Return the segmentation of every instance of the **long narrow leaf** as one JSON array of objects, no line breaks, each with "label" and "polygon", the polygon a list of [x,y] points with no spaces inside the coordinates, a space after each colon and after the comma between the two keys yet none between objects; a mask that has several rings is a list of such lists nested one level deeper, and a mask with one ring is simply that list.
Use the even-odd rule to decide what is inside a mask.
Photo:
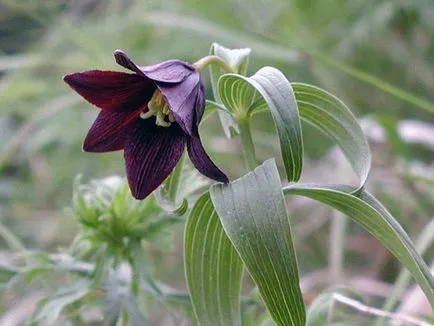
[{"label": "long narrow leaf", "polygon": [[251,111],[263,108],[268,108],[272,114],[279,138],[282,156],[287,176],[288,181],[298,181],[301,175],[303,163],[303,147],[301,125],[295,96],[291,85],[284,75],[277,69],[270,67],[266,67],[261,69],[250,78],[234,74],[226,74],[219,78],[219,91],[220,97],[225,106],[235,115],[247,115]]},{"label": "long narrow leaf", "polygon": [[317,128],[335,142],[341,148],[360,180],[359,188],[363,187],[369,173],[371,165],[371,155],[368,143],[359,124],[354,116],[347,106],[335,96],[320,88],[311,85],[300,83],[292,83],[300,113],[302,119]]},{"label": "long narrow leaf", "polygon": [[186,276],[192,302],[196,315],[201,325],[241,325],[240,304],[240,288],[243,265],[238,255],[223,230],[208,193],[205,193],[196,203],[191,212],[186,225],[184,243],[184,260]]},{"label": "long narrow leaf", "polygon": [[[359,187],[354,191],[357,192],[362,188],[368,176],[371,165],[371,154],[367,140],[356,118],[345,104],[335,96],[322,89],[309,84],[297,83],[292,83],[301,119],[318,129],[336,143],[342,150],[356,173],[360,179]],[[252,109],[254,113],[268,112],[267,104],[260,101],[256,101]]]},{"label": "long narrow leaf", "polygon": [[274,321],[279,325],[292,326],[304,326],[306,317],[304,304],[299,285],[297,262],[293,244],[290,224],[281,187],[279,175],[274,160],[267,160],[265,163],[241,178],[226,185],[216,184],[211,187],[211,197],[224,229],[243,260],[250,274],[258,287],[260,293]]},{"label": "long narrow leaf", "polygon": [[288,186],[283,189],[285,194],[292,195],[299,195],[311,198],[326,204],[340,211],[360,224],[370,233],[380,241],[386,248],[390,250],[410,272],[425,293],[431,304],[434,308],[434,279],[428,267],[416,250],[410,238],[395,219],[374,197],[364,190],[359,194],[360,198],[351,194],[355,189],[349,186],[305,185],[298,185]]}]

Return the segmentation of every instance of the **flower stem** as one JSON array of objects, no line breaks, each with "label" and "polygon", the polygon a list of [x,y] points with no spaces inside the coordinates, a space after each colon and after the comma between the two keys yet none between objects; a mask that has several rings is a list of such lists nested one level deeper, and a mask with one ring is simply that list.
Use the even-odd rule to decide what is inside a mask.
[{"label": "flower stem", "polygon": [[209,55],[200,59],[192,65],[199,71],[201,71],[206,67],[211,64],[215,64],[219,66],[227,73],[235,73],[237,72],[222,59],[219,57],[215,55]]},{"label": "flower stem", "polygon": [[238,121],[241,141],[246,167],[248,171],[252,171],[257,165],[255,150],[250,129],[250,123],[249,118]]}]

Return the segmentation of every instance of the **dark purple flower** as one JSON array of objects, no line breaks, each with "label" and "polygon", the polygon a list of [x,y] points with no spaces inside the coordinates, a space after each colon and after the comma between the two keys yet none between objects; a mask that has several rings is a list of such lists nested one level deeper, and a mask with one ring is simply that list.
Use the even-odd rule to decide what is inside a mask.
[{"label": "dark purple flower", "polygon": [[93,70],[69,74],[64,77],[64,81],[73,89],[93,105],[99,107],[101,111],[90,129],[84,141],[83,150],[89,152],[109,152],[123,149],[127,176],[133,196],[138,199],[145,198],[162,183],[175,167],[181,156],[186,144],[190,159],[197,169],[206,176],[219,182],[228,182],[226,175],[217,168],[206,153],[201,143],[198,131],[198,126],[203,114],[205,103],[204,88],[198,71],[191,65],[179,60],[170,60],[150,66],[138,66],[132,62],[128,56],[120,50],[116,50],[114,54],[116,62],[135,73]]}]

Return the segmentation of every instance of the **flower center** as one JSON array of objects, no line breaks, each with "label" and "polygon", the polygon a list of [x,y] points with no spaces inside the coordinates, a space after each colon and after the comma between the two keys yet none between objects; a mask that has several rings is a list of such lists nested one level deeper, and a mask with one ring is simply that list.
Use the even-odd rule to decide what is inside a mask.
[{"label": "flower center", "polygon": [[151,99],[148,103],[148,111],[140,113],[140,118],[144,119],[148,119],[154,116],[156,117],[156,122],[155,120],[156,125],[163,127],[170,127],[172,122],[175,122],[175,119],[172,112],[171,112],[160,91],[157,89],[153,94]]}]

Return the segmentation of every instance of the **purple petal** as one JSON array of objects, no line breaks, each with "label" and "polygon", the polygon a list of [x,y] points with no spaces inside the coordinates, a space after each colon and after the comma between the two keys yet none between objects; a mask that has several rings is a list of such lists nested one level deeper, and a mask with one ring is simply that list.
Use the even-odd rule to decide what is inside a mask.
[{"label": "purple petal", "polygon": [[204,175],[214,180],[225,183],[229,182],[228,178],[212,161],[205,151],[202,145],[199,137],[190,137],[187,143],[187,148],[190,159],[198,171]]},{"label": "purple petal", "polygon": [[87,135],[83,145],[83,150],[89,152],[106,152],[119,150],[123,148],[124,146],[127,134],[127,128],[131,126],[138,118],[139,112],[133,112],[129,113],[121,112],[101,111],[94,122]]},{"label": "purple petal", "polygon": [[144,105],[151,97],[156,88],[154,83],[136,74],[129,74],[120,72],[108,71],[93,70],[82,72],[69,74],[64,77],[64,81],[73,89],[90,103],[104,110],[111,111],[130,111],[138,109]]},{"label": "purple petal", "polygon": [[200,88],[201,82],[199,72],[191,75],[181,83],[176,85],[172,85],[157,83],[157,87],[159,88],[170,108],[177,122],[188,136],[198,136],[196,125],[197,127],[196,108],[198,101],[198,96],[200,92]]},{"label": "purple petal", "polygon": [[155,125],[154,119],[150,119],[144,120],[140,119],[131,128],[125,143],[124,153],[126,169],[129,185],[133,195],[137,199],[144,199],[162,183],[173,170],[180,158],[184,150],[186,140],[186,136],[179,127],[175,124],[168,128],[159,127]]},{"label": "purple petal", "polygon": [[140,75],[145,76],[138,66],[121,50],[114,50],[114,55],[116,63],[117,63],[125,68],[135,72]]},{"label": "purple petal", "polygon": [[115,50],[114,55],[115,59],[118,64],[126,68],[150,79],[157,82],[172,83],[180,83],[185,79],[191,74],[195,72],[195,68],[191,65],[179,60],[170,60],[159,63],[154,65],[146,66],[137,66],[124,52],[120,50]]},{"label": "purple petal", "polygon": [[196,114],[196,120],[195,122],[196,126],[199,126],[201,120],[204,112],[206,100],[205,99],[205,92],[203,83],[200,80],[200,86],[198,91],[198,95],[196,101],[196,108],[195,106]]}]

